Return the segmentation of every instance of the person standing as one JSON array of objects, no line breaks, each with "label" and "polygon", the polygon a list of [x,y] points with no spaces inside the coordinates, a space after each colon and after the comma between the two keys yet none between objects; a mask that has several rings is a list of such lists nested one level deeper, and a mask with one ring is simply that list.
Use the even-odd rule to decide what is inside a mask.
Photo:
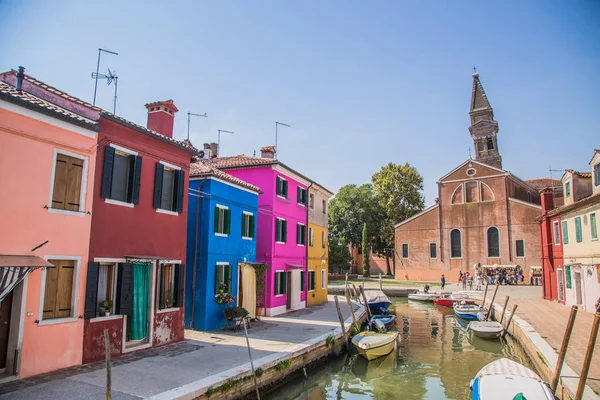
[{"label": "person standing", "polygon": [[597,314],[598,313],[600,313],[600,297],[599,297],[595,304]]},{"label": "person standing", "polygon": [[459,271],[459,277],[458,281],[459,287],[462,282],[462,279],[463,275],[462,271]]},{"label": "person standing", "polygon": [[467,275],[467,281],[469,289],[470,290],[472,290],[473,282],[473,276],[469,273],[467,273],[468,277]]},{"label": "person standing", "polygon": [[464,275],[463,273],[461,277],[462,285],[463,290],[466,290],[467,274],[465,273]]},{"label": "person standing", "polygon": [[442,274],[441,277],[441,289],[443,292],[445,285],[446,282],[444,274]]},{"label": "person standing", "polygon": [[483,278],[482,280],[482,275],[477,275],[476,280],[476,290],[480,291],[482,286]]}]

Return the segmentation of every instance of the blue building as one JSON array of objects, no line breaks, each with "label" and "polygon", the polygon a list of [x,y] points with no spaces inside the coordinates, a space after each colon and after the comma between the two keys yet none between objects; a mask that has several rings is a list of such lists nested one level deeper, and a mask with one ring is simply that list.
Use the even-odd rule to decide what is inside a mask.
[{"label": "blue building", "polygon": [[[259,188],[198,161],[190,166],[190,177],[188,209],[186,271],[185,327],[198,330],[214,330],[226,326],[223,310],[228,307],[239,305],[247,309],[254,317],[256,304],[256,288],[254,270],[252,266],[256,258],[256,224],[258,216],[258,196],[261,192]],[[229,293],[236,299],[230,303],[219,303],[216,297],[216,293],[221,293],[221,297],[227,300]]]}]

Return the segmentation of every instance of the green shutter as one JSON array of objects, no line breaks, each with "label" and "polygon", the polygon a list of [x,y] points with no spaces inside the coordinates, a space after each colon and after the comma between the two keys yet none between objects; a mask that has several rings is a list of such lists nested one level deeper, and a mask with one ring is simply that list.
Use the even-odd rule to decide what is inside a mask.
[{"label": "green shutter", "polygon": [[287,239],[287,221],[283,220],[282,223],[282,240],[280,240],[284,243],[286,243]]},{"label": "green shutter", "polygon": [[303,271],[301,271],[301,291],[304,292],[305,288],[305,272]]},{"label": "green shutter", "polygon": [[281,282],[280,292],[281,294],[285,294],[287,291],[287,273],[285,272],[281,272],[281,277],[280,284]]},{"label": "green shutter", "polygon": [[225,270],[225,277],[226,291],[229,293],[233,293],[232,282],[232,266],[230,265],[226,265],[224,266]]},{"label": "green shutter", "polygon": [[562,221],[563,240],[563,244],[567,244],[569,243],[568,238],[568,226],[567,221]]},{"label": "green shutter", "polygon": [[220,278],[220,268],[222,268],[222,266],[220,265],[216,265],[215,272],[215,294],[217,294],[219,290]]},{"label": "green shutter", "polygon": [[227,236],[230,232],[231,214],[231,210],[227,210],[229,209],[225,210],[224,211],[224,234],[227,234]]},{"label": "green shutter", "polygon": [[280,178],[278,177],[276,177],[276,193],[277,195],[281,195],[280,188]]},{"label": "green shutter", "polygon": [[578,243],[582,242],[582,234],[581,221],[580,217],[576,217],[575,219],[576,235],[576,240]]},{"label": "green shutter", "polygon": [[246,231],[246,214],[242,213],[242,221],[241,234],[244,238]]},{"label": "green shutter", "polygon": [[274,291],[274,295],[277,295],[278,293],[278,289],[277,278],[278,274],[276,273],[275,272],[274,281],[274,285],[273,283]]},{"label": "green shutter", "polygon": [[299,224],[297,224],[297,228],[296,232],[297,236],[297,243],[298,245],[301,244],[301,225]]},{"label": "green shutter", "polygon": [[303,195],[302,202],[305,206],[307,203],[307,190],[305,189],[303,189],[302,193]]},{"label": "green shutter", "polygon": [[596,219],[596,215],[597,214],[594,213],[590,214],[590,219],[591,233],[591,237],[592,239],[596,239],[598,238],[597,223]]},{"label": "green shutter", "polygon": [[255,236],[254,231],[255,233],[255,219],[254,215],[251,215],[249,218],[249,230],[250,236],[248,237],[254,238]]},{"label": "green shutter", "polygon": [[297,186],[297,202],[301,204],[302,204],[302,191],[301,193],[302,188],[299,186]]},{"label": "green shutter", "polygon": [[276,227],[275,237],[275,241],[278,242],[282,240],[280,240],[281,232],[281,226],[279,221],[276,217],[275,221]]},{"label": "green shutter", "polygon": [[214,213],[214,231],[215,233],[219,233],[218,228],[219,230],[219,208],[215,206]]},{"label": "green shutter", "polygon": [[288,184],[287,180],[283,180],[283,196],[287,198],[288,196]]},{"label": "green shutter", "polygon": [[572,288],[571,275],[571,268],[570,266],[566,266],[565,269],[566,282],[566,286],[569,290],[570,289]]}]

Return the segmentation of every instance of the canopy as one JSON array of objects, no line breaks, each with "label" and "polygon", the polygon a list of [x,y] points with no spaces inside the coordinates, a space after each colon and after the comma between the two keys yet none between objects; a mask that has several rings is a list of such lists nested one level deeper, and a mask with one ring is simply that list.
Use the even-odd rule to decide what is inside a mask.
[{"label": "canopy", "polygon": [[515,268],[520,266],[516,264],[510,265],[505,265],[499,264],[497,265],[481,265],[481,268],[487,268],[491,269],[498,268]]},{"label": "canopy", "polygon": [[31,272],[36,268],[50,267],[54,265],[40,257],[32,255],[0,255],[0,302],[24,279],[27,274]]},{"label": "canopy", "polygon": [[287,263],[289,264],[285,264],[289,267],[297,269],[304,269],[307,267],[304,265],[299,264],[295,264]]}]

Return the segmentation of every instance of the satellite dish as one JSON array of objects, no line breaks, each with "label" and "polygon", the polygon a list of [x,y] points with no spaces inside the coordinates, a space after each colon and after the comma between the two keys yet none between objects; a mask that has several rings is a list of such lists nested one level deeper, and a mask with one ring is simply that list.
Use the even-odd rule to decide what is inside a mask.
[{"label": "satellite dish", "polygon": [[198,155],[200,158],[204,158],[205,157],[205,153],[204,151],[200,151]]}]

